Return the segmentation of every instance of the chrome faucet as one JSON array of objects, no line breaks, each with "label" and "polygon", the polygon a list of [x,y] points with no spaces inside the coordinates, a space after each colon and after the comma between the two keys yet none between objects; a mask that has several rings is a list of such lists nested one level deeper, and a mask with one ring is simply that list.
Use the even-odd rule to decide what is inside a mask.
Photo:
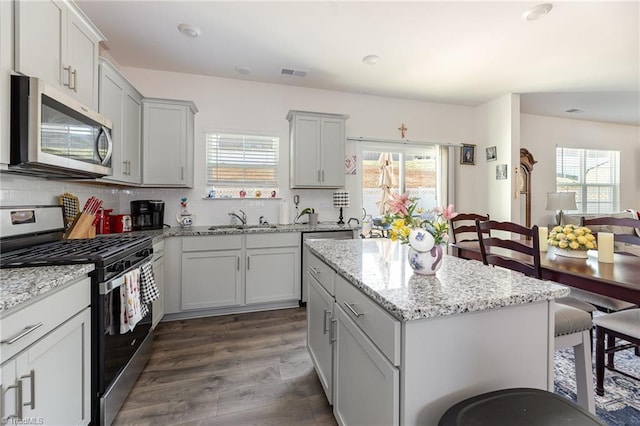
[{"label": "chrome faucet", "polygon": [[241,216],[240,216],[234,212],[232,212],[228,213],[228,215],[236,218],[240,221],[242,225],[246,225],[247,223],[247,219],[246,214],[243,210],[239,210],[239,212],[243,215]]}]

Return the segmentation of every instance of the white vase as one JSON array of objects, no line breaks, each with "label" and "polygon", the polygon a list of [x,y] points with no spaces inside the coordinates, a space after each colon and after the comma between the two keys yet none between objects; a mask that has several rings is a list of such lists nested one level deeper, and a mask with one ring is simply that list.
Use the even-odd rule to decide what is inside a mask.
[{"label": "white vase", "polygon": [[564,249],[556,248],[556,254],[560,256],[566,257],[577,258],[585,259],[589,257],[586,250],[568,250]]},{"label": "white vase", "polygon": [[409,264],[416,274],[425,275],[435,275],[442,263],[443,253],[443,245],[436,245],[427,251],[419,251],[410,246],[408,252],[408,260]]}]

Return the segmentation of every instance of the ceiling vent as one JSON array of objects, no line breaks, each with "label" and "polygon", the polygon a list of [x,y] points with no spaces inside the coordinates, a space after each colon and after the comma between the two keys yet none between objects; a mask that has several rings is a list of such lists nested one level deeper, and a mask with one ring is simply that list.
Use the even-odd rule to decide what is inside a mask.
[{"label": "ceiling vent", "polygon": [[290,68],[282,68],[281,71],[281,75],[297,77],[305,77],[307,73],[307,71],[301,70],[297,70]]}]

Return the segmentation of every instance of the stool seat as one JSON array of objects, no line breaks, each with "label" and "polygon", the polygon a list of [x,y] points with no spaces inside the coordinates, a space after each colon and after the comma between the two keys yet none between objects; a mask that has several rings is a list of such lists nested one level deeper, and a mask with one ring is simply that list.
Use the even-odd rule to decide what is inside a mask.
[{"label": "stool seat", "polygon": [[440,419],[438,426],[547,426],[552,425],[575,426],[604,425],[595,416],[576,404],[551,392],[529,388],[515,388],[491,392],[475,396],[462,401],[449,408]]},{"label": "stool seat", "polygon": [[623,334],[636,339],[640,339],[640,309],[634,309],[623,311],[597,317],[593,319],[593,323],[597,326]]},{"label": "stool seat", "polygon": [[592,319],[590,315],[583,310],[559,303],[555,304],[555,336],[561,336],[575,333],[577,332],[591,329],[592,325]]}]

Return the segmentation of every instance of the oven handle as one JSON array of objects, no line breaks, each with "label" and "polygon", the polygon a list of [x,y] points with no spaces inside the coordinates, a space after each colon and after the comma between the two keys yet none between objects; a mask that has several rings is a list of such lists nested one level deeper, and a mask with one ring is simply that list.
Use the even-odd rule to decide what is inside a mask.
[{"label": "oven handle", "polygon": [[119,276],[107,282],[99,283],[99,295],[107,295],[115,289],[119,287],[124,284],[124,278],[127,273],[142,266],[143,265],[152,261],[153,256],[152,255],[145,258],[131,267],[125,271]]}]

